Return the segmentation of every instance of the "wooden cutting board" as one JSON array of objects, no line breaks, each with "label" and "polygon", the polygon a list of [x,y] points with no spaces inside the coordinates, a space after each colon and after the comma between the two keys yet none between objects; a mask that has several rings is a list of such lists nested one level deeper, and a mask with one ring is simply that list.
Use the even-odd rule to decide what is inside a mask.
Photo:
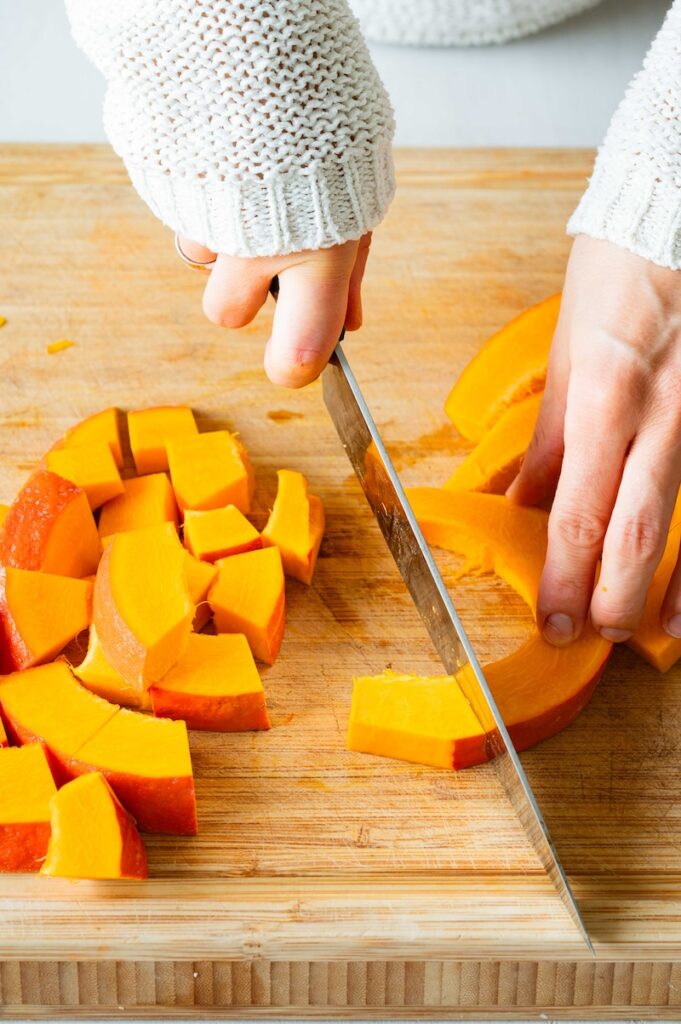
[{"label": "wooden cutting board", "polygon": [[[106,147],[5,147],[0,153],[0,314],[8,317],[0,335],[0,500],[10,500],[41,454],[71,423],[101,408],[187,402],[197,410],[202,427],[238,429],[257,467],[259,516],[265,516],[279,466],[301,469],[327,506],[328,528],[313,588],[288,584],[288,627],[280,660],[263,674],[274,726],[267,734],[191,734],[201,830],[197,838],[149,837],[150,881],[141,885],[58,882],[34,877],[0,876],[0,1001],[9,1014],[200,1012],[370,1015],[386,1013],[524,1014],[540,1010],[619,1015],[624,1007],[674,1017],[681,1002],[681,670],[661,676],[625,649],[617,651],[587,710],[571,728],[521,757],[594,938],[598,960],[589,960],[488,765],[457,774],[348,753],[344,742],[353,676],[392,667],[415,672],[438,670],[437,659],[386,550],[324,410],[319,385],[293,393],[270,386],[260,370],[271,310],[242,332],[223,331],[205,322],[199,306],[204,279],[178,263],[170,235],[134,195],[118,162]],[[347,342],[347,351],[403,479],[407,484],[441,484],[466,449],[444,417],[443,402],[452,381],[487,336],[519,311],[558,289],[569,245],[563,227],[589,172],[592,154],[573,151],[406,151],[398,154],[399,196],[376,238],[365,289],[366,326]],[[512,650],[529,628],[529,613],[499,580],[456,581],[454,557],[439,558],[482,661]],[[64,337],[76,346],[50,356],[45,346]]]}]

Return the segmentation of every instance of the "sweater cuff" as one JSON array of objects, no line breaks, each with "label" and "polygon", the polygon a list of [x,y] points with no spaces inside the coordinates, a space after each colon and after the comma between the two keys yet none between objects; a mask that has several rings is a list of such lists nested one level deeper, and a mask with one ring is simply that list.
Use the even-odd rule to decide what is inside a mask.
[{"label": "sweater cuff", "polygon": [[395,189],[391,139],[379,140],[372,150],[348,154],[343,159],[318,165],[306,173],[293,171],[263,180],[252,178],[243,181],[190,179],[158,174],[126,160],[126,166],[134,187],[156,216],[176,232],[217,252],[240,257],[273,256],[303,250],[324,248],[359,238],[382,220],[393,197]]},{"label": "sweater cuff", "polygon": [[570,235],[585,234],[598,239],[609,241],[659,265],[673,269],[681,269],[681,182],[671,170],[663,174],[640,154],[627,159],[622,155],[604,155],[598,159],[587,189],[568,223],[567,230]]}]

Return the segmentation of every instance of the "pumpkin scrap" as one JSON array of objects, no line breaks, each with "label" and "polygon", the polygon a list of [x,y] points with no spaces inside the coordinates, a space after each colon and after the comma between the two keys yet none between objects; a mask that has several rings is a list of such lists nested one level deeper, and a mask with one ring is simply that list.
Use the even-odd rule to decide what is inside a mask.
[{"label": "pumpkin scrap", "polygon": [[71,666],[73,673],[87,689],[108,701],[142,710],[151,710],[151,702],[148,691],[139,689],[126,681],[106,660],[94,624],[90,627],[87,653],[83,661],[77,666]]},{"label": "pumpkin scrap", "polygon": [[43,748],[38,742],[21,747],[8,747],[0,750],[0,872],[35,872],[39,870],[47,852],[50,835],[50,802],[57,791]]},{"label": "pumpkin scrap", "polygon": [[51,451],[46,455],[45,464],[48,470],[77,485],[86,493],[90,506],[93,510],[113,498],[123,493],[123,484],[110,447],[107,443],[101,441],[81,446],[70,446]]},{"label": "pumpkin scrap", "polygon": [[311,582],[325,526],[323,505],[319,497],[308,495],[307,482],[301,473],[284,469],[278,471],[278,490],[270,516],[262,532],[263,544],[277,546],[281,553],[284,572],[306,584]]},{"label": "pumpkin scrap", "polygon": [[109,445],[117,467],[121,469],[124,463],[121,435],[120,422],[121,416],[119,408],[111,407],[90,416],[81,421],[69,429],[64,436],[53,446],[52,451],[58,450],[66,447],[80,447],[98,443],[104,443]]},{"label": "pumpkin scrap", "polygon": [[56,354],[75,346],[76,342],[64,338],[48,344],[46,350],[48,354]]},{"label": "pumpkin scrap", "polygon": [[217,431],[178,438],[169,442],[167,448],[171,479],[179,507],[183,512],[188,509],[204,511],[234,505],[245,515],[249,513],[253,478],[245,451],[235,436],[226,431]]},{"label": "pumpkin scrap", "polygon": [[274,662],[280,649],[285,623],[285,587],[281,556],[278,548],[268,547],[232,556],[218,561],[218,576],[209,593],[209,602],[213,610],[215,626],[218,633],[244,633],[255,656],[269,665]]},{"label": "pumpkin scrap", "polygon": [[184,406],[165,406],[132,411],[128,413],[128,424],[130,444],[136,468],[138,474],[156,473],[168,470],[167,444],[171,439],[198,434],[198,429],[192,410]]},{"label": "pumpkin scrap", "polygon": [[149,475],[123,480],[123,493],[106,502],[100,510],[98,529],[102,539],[117,533],[148,527],[168,522],[178,525],[178,512],[174,494],[167,473],[153,473]]},{"label": "pumpkin scrap", "polygon": [[201,560],[212,562],[225,557],[262,547],[262,539],[257,530],[233,504],[225,508],[206,511],[189,510],[185,513],[184,524],[184,539],[185,545],[194,557]]}]

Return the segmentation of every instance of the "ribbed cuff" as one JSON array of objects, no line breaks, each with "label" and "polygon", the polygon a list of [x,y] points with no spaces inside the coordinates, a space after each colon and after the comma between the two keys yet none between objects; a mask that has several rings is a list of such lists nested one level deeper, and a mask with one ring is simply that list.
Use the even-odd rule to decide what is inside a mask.
[{"label": "ribbed cuff", "polygon": [[582,234],[612,242],[662,266],[674,269],[681,269],[681,182],[670,167],[664,175],[640,154],[628,161],[619,155],[605,152],[598,160],[587,189],[568,223],[567,230],[570,235]]},{"label": "ribbed cuff", "polygon": [[281,255],[300,250],[324,248],[360,237],[382,220],[395,193],[391,140],[382,140],[368,153],[351,153],[341,160],[320,165],[311,172],[291,172],[274,176],[270,180],[227,181],[205,181],[148,173],[143,167],[126,162],[133,185],[155,215],[176,232],[215,251],[241,257]]}]

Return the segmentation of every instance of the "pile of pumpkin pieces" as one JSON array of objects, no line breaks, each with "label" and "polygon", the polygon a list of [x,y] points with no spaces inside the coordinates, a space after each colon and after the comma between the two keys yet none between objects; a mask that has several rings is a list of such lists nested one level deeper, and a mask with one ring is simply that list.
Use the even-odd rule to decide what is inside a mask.
[{"label": "pile of pumpkin pieces", "polygon": [[[542,509],[519,507],[503,495],[515,477],[534,432],[545,382],[549,351],[560,308],[560,295],[554,295],[521,314],[489,339],[459,377],[446,400],[445,411],[460,435],[475,445],[442,488],[410,488],[408,496],[428,543],[466,557],[465,572],[493,572],[510,584],[534,612],[546,552],[548,513]],[[460,768],[486,761],[495,747],[475,716],[465,694],[475,690],[475,683],[466,678],[469,667],[457,676],[420,677],[392,673],[355,679],[348,736],[349,749],[440,767]],[[587,704],[611,652],[611,645],[588,625],[579,640],[567,648],[557,648],[544,641],[536,626],[524,645],[507,657],[485,666],[485,675],[512,741],[522,751],[567,727]],[[676,503],[665,550],[650,586],[644,618],[627,645],[663,673],[681,657],[681,641],[666,634],[659,619],[663,599],[678,557],[681,538],[681,500]]]},{"label": "pile of pumpkin pieces", "polygon": [[[292,470],[279,470],[276,499],[261,533],[249,519],[255,478],[239,437],[224,430],[200,432],[188,407],[161,407],[128,412],[127,425],[135,476],[125,474],[120,410],[109,408],[79,423],[52,447],[9,507],[3,507],[0,531],[0,715],[0,869],[81,878],[144,878],[148,864],[139,831],[193,836],[198,827],[187,729],[237,731],[269,729],[265,695],[255,659],[271,666],[279,652],[285,625],[285,574],[310,584],[325,527],[322,500],[308,493],[305,477]],[[85,648],[85,629],[89,631],[85,658],[78,665],[71,651]]]}]

